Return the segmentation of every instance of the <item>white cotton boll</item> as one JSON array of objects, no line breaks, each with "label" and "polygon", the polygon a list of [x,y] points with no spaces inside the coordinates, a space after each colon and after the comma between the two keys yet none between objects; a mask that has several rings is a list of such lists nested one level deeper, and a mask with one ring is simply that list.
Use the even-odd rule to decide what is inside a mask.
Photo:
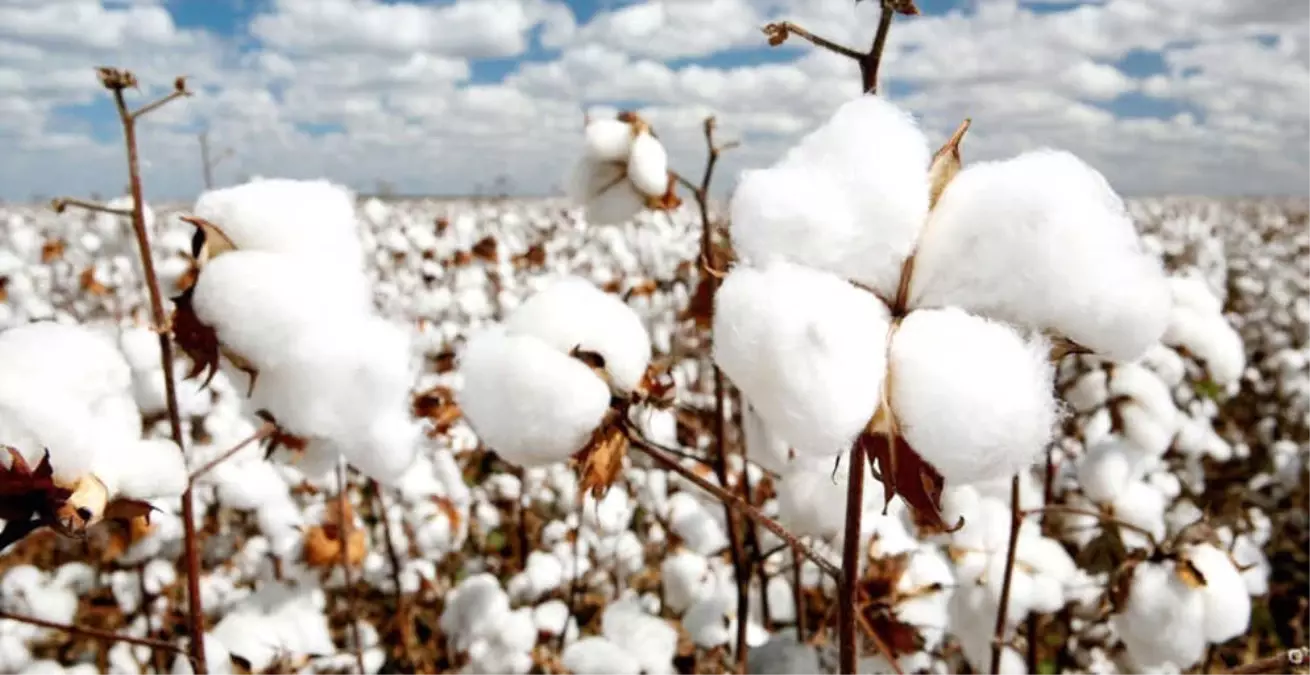
[{"label": "white cotton boll", "polygon": [[120,445],[121,452],[99,454],[91,471],[102,481],[112,494],[130,499],[147,500],[180,497],[188,488],[189,476],[185,458],[176,444],[167,439],[145,439]]},{"label": "white cotton boll", "polygon": [[[797,535],[836,540],[843,539],[845,524],[845,496],[849,478],[849,462],[844,461],[834,470],[830,461],[794,463],[781,475],[777,498],[778,508],[777,519]],[[864,513],[880,512],[884,504],[883,487],[866,474],[863,495]],[[865,523],[872,524],[872,520],[866,516]],[[832,495],[842,495],[837,500]]]},{"label": "white cotton boll", "polygon": [[[73,481],[89,473],[95,465],[103,443],[85,409],[70,405],[56,394],[39,387],[31,387],[26,380],[0,378],[0,436],[5,444],[17,450],[31,467],[36,467],[48,451],[55,481],[64,482]],[[0,452],[0,466],[10,467],[10,455]]]},{"label": "white cotton boll", "polygon": [[709,571],[709,564],[705,556],[691,550],[681,550],[666,557],[661,564],[661,577],[664,583],[664,598],[666,607],[676,614],[684,611],[707,590],[710,582]]},{"label": "white cotton boll", "polygon": [[[204,634],[205,660],[207,672],[216,675],[228,675],[233,672],[231,655],[221,641],[211,633]],[[171,672],[175,675],[191,675],[194,671],[191,666],[191,662],[186,654],[178,654],[173,661]]]},{"label": "white cotton boll", "polygon": [[583,511],[583,524],[607,535],[616,535],[626,530],[632,519],[635,506],[625,490],[610,490],[598,501],[590,492],[584,496]]},{"label": "white cotton boll", "polygon": [[641,671],[641,665],[637,658],[628,651],[606,638],[597,636],[588,636],[568,645],[561,656],[562,663],[567,670],[578,675],[638,675]]},{"label": "white cotton boll", "polygon": [[48,390],[57,391],[69,402],[93,408],[106,399],[128,394],[132,383],[131,368],[111,337],[100,330],[87,326],[38,320],[0,332],[0,369],[8,383],[39,383]]},{"label": "white cotton boll", "polygon": [[697,646],[708,649],[727,644],[735,638],[735,630],[730,630],[731,620],[735,612],[735,599],[723,592],[713,592],[697,600],[687,611],[683,618],[683,625]]},{"label": "white cotton boll", "polygon": [[584,129],[584,148],[588,158],[598,162],[617,162],[627,160],[634,142],[634,129],[630,123],[612,118],[601,118],[589,122]]},{"label": "white cotton boll", "polygon": [[1191,546],[1184,554],[1202,575],[1204,584],[1201,590],[1205,605],[1205,638],[1214,643],[1221,643],[1243,634],[1249,626],[1251,611],[1251,600],[1244,580],[1227,553],[1207,544]]},{"label": "white cotton boll", "polygon": [[807,135],[772,168],[743,172],[731,203],[732,238],[737,252],[759,266],[779,257],[869,285],[885,297],[894,296],[903,260],[909,255],[927,214],[929,150],[924,136],[910,116],[879,96],[863,95],[842,105],[825,125]]},{"label": "white cotton boll", "polygon": [[364,315],[371,300],[365,288],[348,281],[345,277],[329,275],[294,258],[256,251],[236,251],[220,256],[207,263],[194,288],[192,303],[198,319],[215,330],[222,344],[257,366],[273,365],[284,359],[296,339],[313,325],[327,331],[331,317]]},{"label": "white cotton boll", "polygon": [[711,555],[727,547],[729,543],[724,527],[701,500],[686,492],[678,492],[670,497],[667,517],[671,530],[678,535],[690,549],[703,555]]},{"label": "white cotton boll", "polygon": [[1049,329],[1099,353],[1124,361],[1136,359],[1165,332],[1171,300],[1161,263],[1145,251],[1122,202],[1100,173],[1070,153],[1043,149],[1000,162],[983,162],[968,166],[955,177],[940,198],[919,243],[910,297],[914,307],[952,306],[1036,328]]},{"label": "white cotton boll", "polygon": [[1078,464],[1077,475],[1079,485],[1085,495],[1094,502],[1102,504],[1112,503],[1133,476],[1134,465],[1139,459],[1140,451],[1135,452],[1133,447],[1110,437],[1090,448]]},{"label": "white cotton boll", "polygon": [[727,276],[716,297],[714,359],[754,406],[772,430],[801,453],[831,458],[846,451],[877,409],[886,368],[884,341],[888,328],[887,309],[876,298],[833,275],[778,261],[762,271],[738,266]]},{"label": "white cotton boll", "polygon": [[366,428],[361,436],[346,436],[337,443],[347,461],[362,473],[387,486],[394,486],[411,466],[423,436],[422,425],[405,414],[403,408],[398,408],[392,412],[378,417]]},{"label": "white cotton boll", "polygon": [[564,571],[562,562],[552,554],[541,551],[534,551],[529,554],[524,571],[520,573],[510,580],[507,587],[510,595],[531,602],[561,586],[564,580]]},{"label": "white cotton boll", "polygon": [[1134,363],[1116,365],[1109,380],[1109,391],[1112,396],[1122,396],[1131,398],[1146,411],[1150,413],[1162,426],[1172,427],[1177,411],[1168,384],[1152,371],[1145,367]]},{"label": "white cotton boll", "polygon": [[677,650],[678,632],[673,626],[661,619],[646,613],[634,597],[610,604],[602,614],[602,634],[634,656],[645,673],[662,673],[673,672],[671,666]]},{"label": "white cotton boll", "polygon": [[533,619],[538,632],[548,635],[559,635],[566,625],[572,621],[569,606],[563,600],[553,599],[533,607]]},{"label": "white cotton boll", "polygon": [[1037,336],[1026,341],[1007,326],[952,309],[914,311],[903,322],[891,341],[890,358],[892,409],[910,446],[941,473],[947,483],[965,484],[1013,475],[1031,464],[1050,439],[1057,419],[1056,403],[1052,395],[1052,370],[1047,342]]},{"label": "white cotton boll", "polygon": [[627,165],[628,178],[639,193],[652,197],[658,197],[665,194],[669,183],[667,153],[663,146],[648,130],[637,135],[632,143]]},{"label": "white cotton boll", "polygon": [[354,272],[362,268],[363,261],[352,193],[345,187],[322,180],[257,179],[243,184],[208,191],[200,195],[193,208],[193,216],[217,225],[238,249],[314,257],[320,262],[343,266],[337,273]]},{"label": "white cotton boll", "polygon": [[[1161,541],[1166,533],[1164,514],[1167,505],[1163,494],[1153,486],[1140,481],[1132,481],[1125,485],[1113,503],[1114,513],[1119,520],[1150,533],[1156,542]],[[1145,548],[1151,543],[1139,532],[1125,528],[1120,528],[1120,534],[1126,547],[1131,548]]]},{"label": "white cotton boll", "polygon": [[1118,412],[1123,425],[1123,434],[1150,457],[1161,457],[1169,448],[1173,440],[1177,419],[1171,415],[1168,419],[1162,419],[1136,403],[1127,402],[1119,405]]},{"label": "white cotton boll", "polygon": [[586,219],[590,224],[599,226],[618,225],[631,221],[645,208],[645,199],[625,176],[625,166],[608,163],[598,163],[592,160],[583,160],[575,169],[569,180],[568,188],[569,198],[584,206]]},{"label": "white cotton boll", "polygon": [[1127,599],[1123,611],[1113,617],[1112,622],[1132,661],[1143,670],[1154,670],[1169,663],[1184,670],[1202,659],[1206,644],[1204,625],[1206,608],[1202,595],[1189,588],[1173,573],[1172,566],[1143,563],[1134,568]]},{"label": "white cotton boll", "polygon": [[743,432],[747,455],[750,460],[766,470],[778,473],[785,471],[790,463],[790,445],[783,439],[768,428],[762,417],[753,406],[747,404],[743,412]]},{"label": "white cotton boll", "polygon": [[505,335],[500,328],[492,328],[469,339],[460,357],[460,371],[464,377],[464,386],[456,396],[465,417],[486,445],[507,461],[523,466],[532,466],[565,460],[584,446],[609,409],[610,390],[583,362],[562,354],[537,338]]},{"label": "white cotton boll", "polygon": [[500,622],[509,615],[509,598],[493,575],[482,573],[467,577],[447,595],[444,609],[440,619],[440,626],[456,651],[465,651],[477,639],[494,634],[498,631]]},{"label": "white cotton boll", "polygon": [[1151,347],[1142,358],[1142,362],[1152,370],[1170,387],[1176,386],[1182,382],[1186,376],[1186,367],[1181,356],[1173,349],[1162,344],[1158,344]]},{"label": "white cotton boll", "polygon": [[1064,399],[1078,412],[1088,412],[1104,404],[1107,400],[1109,395],[1107,373],[1102,369],[1096,369],[1081,375],[1065,393]]},{"label": "white cotton boll", "polygon": [[651,357],[651,344],[649,335],[639,316],[618,297],[604,292],[582,277],[566,276],[552,283],[515,308],[503,324],[508,334],[534,336],[565,354],[576,348],[597,353],[605,359],[605,369],[611,376],[615,385],[624,391],[634,391],[645,373]]}]

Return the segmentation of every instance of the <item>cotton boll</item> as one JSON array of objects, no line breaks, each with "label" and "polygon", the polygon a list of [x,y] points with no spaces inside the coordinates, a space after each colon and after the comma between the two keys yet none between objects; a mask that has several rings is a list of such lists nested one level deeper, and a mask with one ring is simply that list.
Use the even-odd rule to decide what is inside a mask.
[{"label": "cotton boll", "polygon": [[708,561],[705,556],[693,551],[682,550],[672,553],[661,562],[661,577],[664,583],[664,596],[665,604],[673,613],[682,613],[706,591],[710,582]]},{"label": "cotton boll", "polygon": [[667,153],[662,144],[647,130],[636,136],[632,143],[627,165],[628,178],[639,193],[652,197],[658,197],[665,194],[669,182]]},{"label": "cotton boll", "polygon": [[609,605],[602,614],[602,634],[634,656],[645,673],[673,673],[672,662],[677,650],[678,632],[668,623],[645,612],[637,600],[630,598]]},{"label": "cotton boll", "polygon": [[1203,576],[1202,594],[1205,606],[1205,638],[1214,643],[1221,643],[1243,634],[1249,626],[1251,614],[1251,600],[1244,580],[1227,553],[1207,544],[1191,546],[1184,555]]},{"label": "cotton boll", "polygon": [[885,297],[894,297],[903,260],[910,254],[927,212],[929,151],[926,140],[910,116],[880,97],[865,94],[842,105],[826,124],[806,136],[772,168],[744,172],[731,202],[732,239],[739,254],[760,266],[779,257],[868,285]]},{"label": "cotton boll", "polygon": [[145,439],[124,444],[120,452],[98,454],[92,471],[112,494],[130,499],[147,500],[179,497],[188,489],[189,477],[185,459],[180,448],[169,439]]},{"label": "cotton boll", "polygon": [[584,146],[587,158],[599,162],[617,162],[627,160],[634,142],[634,130],[630,123],[612,118],[601,118],[589,122],[584,130]]},{"label": "cotton boll", "polygon": [[953,179],[935,207],[918,248],[910,298],[914,307],[952,306],[1036,328],[1052,330],[1088,348],[1122,361],[1137,358],[1164,333],[1170,306],[1170,292],[1160,263],[1144,250],[1121,201],[1100,173],[1068,152],[1042,150],[1023,154],[1007,161],[970,164]]},{"label": "cotton boll", "polygon": [[1181,669],[1190,667],[1202,658],[1206,644],[1204,625],[1206,608],[1203,597],[1190,589],[1173,573],[1171,566],[1142,563],[1134,568],[1124,609],[1112,618],[1112,622],[1132,661],[1143,670],[1153,670],[1170,663]]},{"label": "cotton boll", "polygon": [[670,497],[667,517],[671,530],[678,535],[690,549],[702,555],[711,555],[727,547],[729,543],[724,527],[703,502],[686,492],[678,492]]},{"label": "cotton boll", "polygon": [[645,208],[645,199],[625,176],[625,168],[621,165],[584,160],[575,168],[569,182],[568,191],[571,200],[584,205],[587,221],[594,225],[620,225],[631,220]]},{"label": "cotton boll", "polygon": [[554,282],[513,310],[504,325],[507,332],[514,335],[530,335],[566,354],[575,348],[598,353],[605,360],[605,369],[611,376],[615,385],[625,391],[634,391],[645,373],[652,353],[649,335],[637,314],[617,297],[606,293],[581,277],[569,276]]},{"label": "cotton boll", "polygon": [[218,227],[238,249],[311,257],[323,263],[338,266],[338,275],[360,269],[363,261],[354,206],[354,197],[347,188],[322,180],[256,179],[243,184],[207,191],[198,198],[193,209],[193,215]]},{"label": "cotton boll", "polygon": [[581,361],[564,355],[536,338],[506,335],[500,328],[492,328],[469,339],[460,358],[460,369],[466,382],[457,395],[461,410],[487,446],[512,463],[527,466],[563,461],[581,449],[601,422],[609,407],[610,395],[608,387]]},{"label": "cotton boll", "polygon": [[947,483],[964,484],[1012,475],[1029,466],[1049,441],[1058,416],[1051,390],[1052,375],[1047,343],[1039,338],[1024,339],[1005,326],[952,309],[914,311],[903,322],[893,338],[890,351],[891,401],[901,432],[912,448],[941,473]]},{"label": "cotton boll", "polygon": [[112,339],[102,331],[87,326],[43,321],[37,321],[0,332],[0,372],[5,373],[5,381],[14,384],[21,382],[30,387],[39,382],[44,389],[59,392],[68,402],[93,408],[105,399],[122,396],[129,392],[132,383],[130,367]]},{"label": "cotton boll", "polygon": [[466,578],[448,594],[439,625],[456,651],[464,651],[475,641],[498,630],[498,625],[509,613],[509,599],[493,575],[481,573]]},{"label": "cotton boll", "polygon": [[[843,538],[845,523],[845,499],[832,499],[833,494],[844,495],[849,479],[849,462],[844,462],[834,471],[828,462],[793,463],[781,477],[778,493],[778,520],[799,536],[811,536],[839,541]],[[866,474],[863,496],[865,514],[880,512],[884,505],[883,487]],[[871,521],[866,515],[865,523],[870,525]]]},{"label": "cotton boll", "polygon": [[877,409],[886,367],[883,341],[888,329],[887,310],[876,298],[835,276],[779,261],[763,270],[738,267],[727,276],[716,297],[714,360],[746,396],[772,430],[801,453],[830,458],[846,451]]},{"label": "cotton boll", "polygon": [[285,358],[290,347],[308,326],[323,326],[328,317],[364,315],[371,301],[366,288],[340,276],[325,273],[323,269],[281,255],[256,251],[237,251],[220,256],[207,263],[193,290],[192,302],[197,318],[205,324],[214,328],[222,344],[257,366],[272,365]]},{"label": "cotton boll", "polygon": [[1125,484],[1133,478],[1134,464],[1138,458],[1133,455],[1141,454],[1127,444],[1112,439],[1108,439],[1090,448],[1078,465],[1077,472],[1078,482],[1085,495],[1094,502],[1106,504],[1111,503],[1122,490]]},{"label": "cotton boll", "polygon": [[630,652],[604,637],[592,636],[583,638],[567,646],[562,655],[562,663],[567,670],[578,675],[638,675],[641,671],[641,664]]}]

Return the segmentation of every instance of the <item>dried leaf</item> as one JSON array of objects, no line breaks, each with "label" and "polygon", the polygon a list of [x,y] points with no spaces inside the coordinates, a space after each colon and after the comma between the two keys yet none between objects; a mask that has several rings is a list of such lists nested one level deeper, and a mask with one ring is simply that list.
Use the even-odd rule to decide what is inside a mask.
[{"label": "dried leaf", "polygon": [[971,123],[970,119],[965,119],[944,145],[936,152],[929,169],[930,191],[930,209],[934,207],[950,182],[960,170],[962,164],[959,146]]},{"label": "dried leaf", "polygon": [[[902,600],[900,586],[902,578],[909,568],[912,554],[905,552],[897,555],[870,558],[864,575],[858,587],[857,603],[860,625],[873,642],[874,637],[886,645],[893,657],[914,653],[923,649],[924,640],[918,628],[900,620],[895,610]],[[872,545],[876,544],[876,537]]]},{"label": "dried leaf", "polygon": [[1207,581],[1204,574],[1201,571],[1191,560],[1185,557],[1180,557],[1176,562],[1174,570],[1175,575],[1185,584],[1190,588],[1196,589],[1201,588],[1207,585]]},{"label": "dried leaf", "polygon": [[593,497],[598,499],[604,496],[622,470],[623,460],[627,453],[629,441],[623,430],[616,425],[602,426],[594,436],[592,442],[574,457],[580,464],[579,492],[589,491]]},{"label": "dried leaf", "polygon": [[180,220],[195,226],[196,230],[191,241],[191,255],[198,265],[202,265],[222,254],[236,249],[235,245],[220,227],[210,222],[194,216],[181,216]]},{"label": "dried leaf", "polygon": [[903,438],[895,435],[864,432],[858,441],[863,444],[871,462],[876,461],[887,500],[899,495],[909,507],[912,518],[922,536],[951,532],[959,529],[963,524],[963,518],[953,525],[946,525],[941,510],[941,495],[944,488],[944,480],[940,473],[913,450]]},{"label": "dried leaf", "polygon": [[544,265],[547,260],[547,252],[544,243],[538,243],[529,247],[527,251],[514,257],[512,261],[516,268],[521,270],[526,269],[538,268]]},{"label": "dried leaf", "polygon": [[486,262],[496,262],[498,259],[498,244],[494,236],[488,235],[474,244],[471,250],[472,255]]},{"label": "dried leaf", "polygon": [[79,276],[79,282],[81,289],[95,296],[105,296],[110,293],[110,289],[98,280],[96,279],[94,266],[88,266]]},{"label": "dried leaf", "polygon": [[44,243],[41,250],[41,262],[44,264],[49,264],[62,258],[65,252],[66,246],[65,242],[61,239],[48,239]]},{"label": "dried leaf", "polygon": [[647,196],[645,202],[646,208],[659,211],[671,211],[676,209],[681,206],[683,202],[676,192],[677,183],[674,175],[670,173],[667,186],[666,191],[663,195],[655,196]]},{"label": "dried leaf", "polygon": [[105,508],[103,518],[109,520],[134,521],[138,519],[143,519],[149,525],[152,513],[158,510],[148,502],[130,499],[117,498],[110,501]]},{"label": "dried leaf", "polygon": [[9,276],[0,276],[0,302],[7,302],[9,293],[8,292],[8,288],[10,281]]},{"label": "dried leaf", "polygon": [[203,386],[207,386],[218,371],[220,356],[218,337],[213,328],[201,322],[195,313],[192,303],[194,288],[189,288],[180,295],[173,298],[174,310],[171,320],[173,337],[180,350],[191,360],[192,366],[184,379],[192,379],[208,370]]},{"label": "dried leaf", "polygon": [[689,300],[688,305],[679,318],[684,320],[689,319],[694,320],[698,328],[707,330],[712,326],[716,280],[706,274],[698,282],[694,291]]},{"label": "dried leaf", "polygon": [[145,538],[157,527],[151,523],[148,515],[139,515],[121,521],[109,530],[108,539],[103,550],[102,549],[99,556],[101,563],[110,563],[115,561],[123,555],[131,546]]},{"label": "dried leaf", "polygon": [[447,387],[438,385],[415,396],[412,402],[412,412],[415,417],[430,419],[433,423],[431,434],[439,434],[444,433],[457,421],[462,417],[462,412],[456,403],[453,392]]}]

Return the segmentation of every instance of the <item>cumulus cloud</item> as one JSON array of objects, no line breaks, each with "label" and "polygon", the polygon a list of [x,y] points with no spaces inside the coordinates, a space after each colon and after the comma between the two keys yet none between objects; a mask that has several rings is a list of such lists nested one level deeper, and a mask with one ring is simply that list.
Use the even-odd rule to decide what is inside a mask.
[{"label": "cumulus cloud", "polygon": [[[877,19],[876,3],[799,0],[624,0],[586,13],[558,0],[455,0],[438,3],[384,0],[274,0],[237,14],[237,0],[222,0],[236,27],[209,27],[160,0],[11,0],[0,6],[0,196],[8,200],[60,193],[116,193],[124,181],[117,128],[91,67],[108,63],[134,69],[143,83],[143,98],[166,90],[175,74],[189,74],[197,95],[144,123],[142,136],[149,194],[187,199],[201,187],[196,133],[208,128],[212,144],[234,149],[217,178],[228,183],[247,175],[328,176],[369,192],[382,182],[408,193],[468,193],[503,176],[518,192],[541,193],[557,190],[576,145],[584,111],[595,106],[636,107],[655,123],[676,167],[700,165],[700,120],[709,113],[744,145],[724,158],[726,190],[736,169],[765,163],[859,90],[855,64],[796,40],[775,49],[764,46],[762,24],[787,18],[843,44],[865,48]],[[943,138],[966,116],[975,121],[965,151],[973,160],[1041,146],[1064,147],[1084,155],[1126,193],[1303,193],[1310,176],[1305,149],[1310,142],[1309,10],[1303,3],[1221,0],[959,0],[954,7],[896,23],[882,67],[884,90],[917,115],[932,138]]]}]

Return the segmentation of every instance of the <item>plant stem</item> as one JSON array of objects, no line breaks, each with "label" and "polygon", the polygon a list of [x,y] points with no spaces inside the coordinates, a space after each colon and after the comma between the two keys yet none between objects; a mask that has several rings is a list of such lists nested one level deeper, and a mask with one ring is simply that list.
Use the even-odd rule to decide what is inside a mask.
[{"label": "plant stem", "polygon": [[162,651],[174,654],[182,654],[187,653],[172,643],[151,639],[143,638],[69,624],[64,624],[48,621],[34,617],[8,612],[0,610],[0,619],[10,620],[63,632],[70,635],[112,642],[120,642]]},{"label": "plant stem", "polygon": [[838,628],[840,673],[852,674],[857,672],[858,658],[858,647],[856,631],[856,615],[861,545],[860,539],[863,509],[863,487],[866,459],[864,444],[862,436],[853,443],[850,453],[842,562],[842,574],[838,591]]},{"label": "plant stem", "polygon": [[[125,101],[122,86],[107,86],[111,89],[124,133],[132,203],[132,220],[148,292],[153,323],[159,333],[162,371],[165,385],[165,396],[172,439],[186,457],[186,448],[179,412],[174,374],[174,352],[169,332],[164,328],[169,323],[155,269],[144,217],[144,208],[135,125],[137,117],[177,97],[172,95],[135,113],[130,112]],[[192,489],[188,487],[182,498],[181,516],[184,538],[184,556],[187,573],[187,624],[189,639],[189,651],[194,671],[197,675],[206,675],[207,669],[204,647],[205,624],[199,582],[200,568]]]},{"label": "plant stem", "polygon": [[72,206],[95,212],[98,212],[126,217],[131,217],[133,212],[129,209],[112,208],[98,203],[71,197],[61,197],[51,200],[51,208],[57,212],[63,212],[67,207]]},{"label": "plant stem", "polygon": [[189,479],[189,483],[193,484],[200,478],[251,444],[272,435],[277,429],[276,425],[266,421],[256,432],[222,454],[191,473]]},{"label": "plant stem", "polygon": [[348,535],[354,528],[353,516],[349,515],[347,506],[349,499],[345,462],[339,459],[336,469],[336,475],[338,487],[338,498],[337,503],[339,552],[338,561],[341,568],[347,601],[348,619],[356,663],[361,675],[367,673],[363,657],[361,636],[358,623],[361,616],[357,610],[354,580],[349,559]]},{"label": "plant stem", "polygon": [[1006,627],[1009,601],[1012,584],[1019,534],[1024,513],[1020,506],[1020,480],[1017,473],[1011,480],[1011,526],[1007,548],[1006,561],[992,644],[991,660],[989,672],[998,674],[1004,645],[1003,639]]},{"label": "plant stem", "polygon": [[840,568],[814,550],[776,521],[760,512],[758,509],[730,491],[708,481],[680,464],[677,459],[660,446],[642,437],[640,431],[630,422],[625,420],[625,425],[633,446],[640,450],[665,469],[676,473],[768,530],[787,543],[793,550],[805,555],[833,579],[840,580],[842,573]]},{"label": "plant stem", "polygon": [[370,495],[375,513],[375,517],[382,529],[385,548],[389,563],[394,593],[393,597],[398,621],[402,622],[400,627],[402,640],[401,646],[406,668],[417,668],[412,649],[413,634],[411,625],[412,619],[401,582],[401,562],[390,527],[387,510],[381,487],[375,480],[370,478],[366,485],[366,492]]},{"label": "plant stem", "polygon": [[879,21],[870,50],[860,58],[859,63],[864,93],[877,94],[878,76],[882,57],[892,20],[895,12],[887,0],[882,1]]}]

